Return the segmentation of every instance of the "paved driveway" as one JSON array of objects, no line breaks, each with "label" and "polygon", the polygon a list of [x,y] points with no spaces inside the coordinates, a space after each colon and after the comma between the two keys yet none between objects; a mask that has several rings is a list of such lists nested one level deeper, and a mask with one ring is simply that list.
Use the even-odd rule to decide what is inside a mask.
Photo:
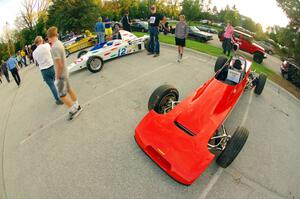
[{"label": "paved driveway", "polygon": [[0,86],[0,126],[1,152],[0,191],[2,199],[51,199],[150,198],[226,199],[255,198],[300,198],[299,186],[300,182],[300,154],[299,135],[300,102],[278,87],[268,82],[262,96],[257,96],[250,92],[245,92],[226,123],[227,128],[231,133],[241,123],[248,128],[251,134],[243,150],[230,167],[222,170],[214,162],[191,187],[183,186],[174,181],[162,171],[138,148],[133,137],[135,127],[147,112],[148,97],[155,88],[164,83],[175,85],[180,91],[181,99],[187,96],[213,75],[214,58],[208,56],[187,51],[183,64],[176,63],[176,48],[162,47],[161,57],[154,59],[144,52],[107,62],[100,73],[94,74],[84,70],[71,75],[71,82],[78,94],[84,109],[80,117],[71,122],[67,121],[66,109],[55,105],[48,89],[42,82],[40,73],[37,68],[31,67],[21,72],[23,83],[20,89],[13,83]]}]

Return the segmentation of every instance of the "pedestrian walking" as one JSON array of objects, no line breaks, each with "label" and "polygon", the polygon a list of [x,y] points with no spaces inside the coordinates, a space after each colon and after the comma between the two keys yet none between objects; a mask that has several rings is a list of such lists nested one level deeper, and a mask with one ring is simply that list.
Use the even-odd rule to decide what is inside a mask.
[{"label": "pedestrian walking", "polygon": [[105,27],[105,33],[106,37],[111,37],[112,33],[113,35],[112,27],[112,23],[108,16],[107,16],[104,21]]},{"label": "pedestrian walking", "polygon": [[41,36],[37,36],[34,41],[36,46],[37,46],[35,50],[33,52],[33,58],[36,62],[38,65],[42,75],[43,79],[50,89],[57,105],[62,105],[63,103],[60,99],[58,95],[58,92],[54,82],[55,82],[55,72],[54,65],[51,54],[51,48],[49,44],[44,42],[43,38]]},{"label": "pedestrian walking", "polygon": [[8,83],[10,82],[9,73],[8,74],[7,63],[3,60],[2,59],[1,70],[5,77]]},{"label": "pedestrian walking", "polygon": [[26,68],[27,65],[26,54],[23,48],[20,53],[22,60],[22,61]]},{"label": "pedestrian walking", "polygon": [[125,11],[124,15],[121,20],[121,22],[123,26],[123,30],[125,30],[131,32],[131,21],[129,17],[129,12],[127,11]]},{"label": "pedestrian walking", "polygon": [[185,21],[185,17],[184,15],[180,15],[179,18],[180,21],[176,24],[175,35],[175,40],[176,44],[178,47],[178,57],[177,61],[180,62],[181,62],[183,56],[184,48],[186,44],[186,39],[188,35],[188,26]]},{"label": "pedestrian walking", "polygon": [[21,82],[21,79],[18,72],[17,65],[17,60],[12,56],[10,56],[9,60],[7,62],[7,67],[11,73],[17,85],[20,86]]},{"label": "pedestrian walking", "polygon": [[22,68],[23,67],[21,53],[20,55],[20,51],[17,52],[17,57],[16,57],[19,67]]},{"label": "pedestrian walking", "polygon": [[232,44],[234,29],[230,21],[229,23],[228,21],[227,26],[225,30],[223,43],[222,45],[223,49],[223,53],[226,55],[227,52],[227,56],[230,56],[231,48],[232,48]]},{"label": "pedestrian walking", "polygon": [[[71,120],[78,116],[82,110],[81,106],[79,105],[77,96],[75,92],[71,87],[69,80],[69,73],[68,68],[66,64],[66,59],[65,50],[64,46],[62,42],[58,40],[58,35],[57,28],[55,27],[50,27],[47,32],[47,36],[49,41],[52,45],[51,53],[55,68],[56,68],[56,77],[58,92],[60,98],[69,109],[69,115],[68,119]],[[69,97],[66,95],[69,94]]]},{"label": "pedestrian walking", "polygon": [[160,22],[165,23],[166,19],[167,21],[166,17],[158,13],[155,5],[152,5],[151,8],[151,14],[149,17],[149,22],[150,40],[150,44],[149,49],[150,47],[150,52],[147,54],[150,55],[154,54],[154,57],[158,57],[160,53],[160,47],[158,35],[159,35],[159,28]]},{"label": "pedestrian walking", "polygon": [[98,19],[98,23],[97,21],[95,29],[98,36],[98,43],[100,44],[105,42],[105,38],[104,40],[105,34],[105,26],[103,22],[102,21],[102,17],[99,17]]}]

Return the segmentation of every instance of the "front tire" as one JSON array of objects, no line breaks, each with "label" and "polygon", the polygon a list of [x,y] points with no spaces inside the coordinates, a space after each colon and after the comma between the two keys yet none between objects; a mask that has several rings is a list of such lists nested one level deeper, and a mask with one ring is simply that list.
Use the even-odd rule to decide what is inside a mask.
[{"label": "front tire", "polygon": [[103,60],[99,57],[92,56],[94,57],[90,57],[87,62],[87,67],[90,72],[95,73],[100,72],[103,67]]},{"label": "front tire", "polygon": [[149,99],[148,106],[148,110],[154,110],[155,112],[159,114],[163,114],[168,112],[173,109],[167,106],[170,106],[170,100],[174,101],[178,101],[179,97],[179,93],[177,89],[175,87],[168,85],[163,85],[159,87],[151,94],[151,95]]},{"label": "front tire", "polygon": [[260,53],[255,53],[253,57],[253,59],[256,63],[261,64],[263,61],[263,55]]},{"label": "front tire", "polygon": [[254,92],[256,93],[254,94],[260,95],[262,93],[265,86],[266,80],[267,80],[267,76],[263,74],[260,74],[257,80],[256,86]]},{"label": "front tire", "polygon": [[225,168],[229,166],[237,156],[242,149],[248,137],[249,133],[247,129],[243,127],[238,127],[235,132],[232,136],[228,142],[226,147],[219,156],[216,161],[217,164],[222,167]]},{"label": "front tire", "polygon": [[216,61],[214,69],[215,73],[218,71],[224,66],[228,59],[227,58],[223,56],[219,56]]}]

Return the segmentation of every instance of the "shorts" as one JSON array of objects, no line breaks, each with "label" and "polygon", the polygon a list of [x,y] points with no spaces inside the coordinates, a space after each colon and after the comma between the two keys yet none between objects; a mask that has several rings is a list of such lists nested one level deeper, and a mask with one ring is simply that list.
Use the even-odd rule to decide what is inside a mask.
[{"label": "shorts", "polygon": [[185,39],[175,38],[176,45],[178,46],[185,47],[186,43],[186,39],[184,38]]},{"label": "shorts", "polygon": [[105,28],[105,35],[110,36],[113,34],[112,28]]},{"label": "shorts", "polygon": [[65,97],[70,90],[70,86],[69,79],[67,78],[63,78],[59,79],[56,85],[57,87],[59,97]]}]

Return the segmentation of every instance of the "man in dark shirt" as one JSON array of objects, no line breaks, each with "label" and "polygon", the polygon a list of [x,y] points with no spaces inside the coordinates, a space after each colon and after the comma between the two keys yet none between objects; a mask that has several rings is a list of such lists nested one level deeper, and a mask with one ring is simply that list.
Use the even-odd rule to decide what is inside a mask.
[{"label": "man in dark shirt", "polygon": [[127,11],[125,11],[125,13],[121,21],[122,25],[123,25],[123,29],[127,31],[131,32],[131,28],[130,25],[131,21],[130,23],[129,12]]},{"label": "man in dark shirt", "polygon": [[154,57],[158,57],[160,53],[160,46],[158,37],[159,31],[159,26],[160,22],[164,23],[166,21],[166,17],[156,12],[157,11],[155,5],[152,5],[151,8],[151,14],[149,17],[149,23],[150,41],[150,52],[147,54],[150,55],[154,54]]}]

